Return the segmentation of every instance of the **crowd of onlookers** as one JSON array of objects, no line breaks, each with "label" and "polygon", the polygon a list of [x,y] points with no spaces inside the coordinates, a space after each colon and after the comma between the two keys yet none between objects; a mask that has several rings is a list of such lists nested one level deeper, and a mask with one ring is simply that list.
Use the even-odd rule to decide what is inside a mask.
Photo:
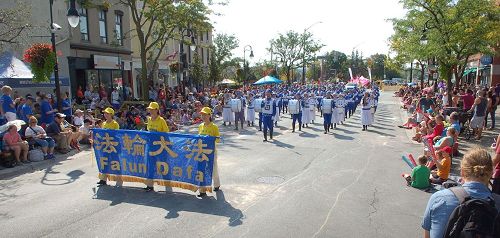
[{"label": "crowd of onlookers", "polygon": [[[8,86],[1,87],[0,126],[4,124],[5,130],[0,135],[2,139],[2,157],[11,155],[16,159],[8,167],[34,161],[31,150],[40,151],[44,159],[54,158],[54,151],[60,153],[67,153],[72,150],[80,150],[81,144],[90,144],[91,134],[91,129],[95,127],[101,127],[103,120],[103,110],[108,107],[114,108],[116,112],[114,116],[121,129],[142,130],[146,129],[147,115],[146,105],[153,101],[157,102],[160,106],[160,115],[164,117],[171,131],[175,131],[184,126],[201,123],[200,110],[205,106],[209,106],[214,109],[214,116],[220,116],[222,109],[222,96],[217,88],[199,90],[195,88],[169,88],[159,84],[149,87],[149,101],[143,101],[122,95],[130,95],[130,88],[124,91],[115,88],[109,95],[102,85],[97,91],[91,85],[85,90],[78,86],[75,97],[71,100],[68,92],[61,94],[61,105],[62,111],[57,111],[58,103],[55,94],[47,94],[38,92],[22,96]],[[20,126],[15,120],[24,120],[24,125]]]},{"label": "crowd of onlookers", "polygon": [[[458,149],[460,140],[472,139],[481,140],[484,130],[493,130],[495,126],[495,113],[499,103],[500,85],[489,88],[466,85],[459,87],[455,87],[449,96],[444,85],[441,87],[431,87],[405,86],[395,93],[395,96],[401,97],[402,106],[409,114],[408,120],[400,128],[413,129],[414,133],[413,140],[423,144],[423,153],[418,158],[411,174],[404,174],[408,186],[427,190],[433,184],[442,185],[443,189],[433,194],[428,202],[422,223],[424,231],[424,237],[449,237],[448,223],[454,224],[454,217],[463,215],[451,214],[463,200],[462,193],[475,199],[490,199],[500,204],[500,199],[494,197],[492,193],[500,194],[500,146],[495,142],[492,147],[495,148],[495,156],[491,157],[487,149],[478,147],[466,151],[460,161],[460,172],[457,181],[450,180],[452,158],[459,155]],[[461,225],[457,225],[455,232],[463,232]],[[500,140],[500,134],[497,139]],[[500,209],[499,205],[496,209]],[[443,236],[446,232],[447,236]]]}]

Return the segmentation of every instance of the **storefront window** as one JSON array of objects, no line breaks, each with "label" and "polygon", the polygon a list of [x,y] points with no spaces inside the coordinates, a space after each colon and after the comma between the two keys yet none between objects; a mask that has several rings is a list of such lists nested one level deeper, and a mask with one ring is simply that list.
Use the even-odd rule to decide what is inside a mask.
[{"label": "storefront window", "polygon": [[95,90],[99,84],[98,79],[98,75],[97,77],[98,71],[96,70],[85,70],[86,88],[86,90],[90,89],[91,87]]},{"label": "storefront window", "polygon": [[113,84],[113,88],[117,88],[118,90],[122,90],[123,81],[122,78],[122,72],[119,70],[113,70],[112,73]]}]

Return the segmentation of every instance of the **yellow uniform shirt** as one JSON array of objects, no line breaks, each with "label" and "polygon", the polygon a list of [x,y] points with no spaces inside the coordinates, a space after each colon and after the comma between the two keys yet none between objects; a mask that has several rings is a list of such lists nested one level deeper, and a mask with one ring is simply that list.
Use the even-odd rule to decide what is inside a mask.
[{"label": "yellow uniform shirt", "polygon": [[114,119],[113,121],[109,123],[106,121],[103,123],[103,127],[101,128],[105,129],[109,129],[116,130],[120,129],[119,126],[119,125]]},{"label": "yellow uniform shirt", "polygon": [[[199,135],[205,135],[209,136],[218,137],[220,136],[219,130],[218,128],[214,123],[210,122],[209,124],[201,123],[199,126]],[[217,138],[216,141],[218,143],[220,142],[220,138]]]},{"label": "yellow uniform shirt", "polygon": [[169,129],[167,124],[163,117],[159,116],[154,120],[153,121],[151,117],[148,117],[147,125],[147,129],[148,131],[159,132],[169,132]]}]

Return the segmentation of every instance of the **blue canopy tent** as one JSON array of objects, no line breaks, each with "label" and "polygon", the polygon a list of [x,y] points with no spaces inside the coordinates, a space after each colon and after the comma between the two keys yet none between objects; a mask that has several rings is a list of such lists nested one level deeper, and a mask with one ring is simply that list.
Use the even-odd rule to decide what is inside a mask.
[{"label": "blue canopy tent", "polygon": [[253,85],[261,85],[274,84],[278,84],[282,83],[282,81],[278,79],[268,75],[258,80],[257,82],[253,83]]},{"label": "blue canopy tent", "polygon": [[[32,81],[33,75],[29,66],[22,61],[17,58],[10,52],[5,52],[0,55],[0,87],[6,85],[7,85],[13,88],[37,88],[41,87],[48,88],[46,87],[55,88],[55,80],[52,75],[50,82],[44,82],[40,83]],[[69,79],[66,77],[59,77],[61,86],[69,86]]]}]

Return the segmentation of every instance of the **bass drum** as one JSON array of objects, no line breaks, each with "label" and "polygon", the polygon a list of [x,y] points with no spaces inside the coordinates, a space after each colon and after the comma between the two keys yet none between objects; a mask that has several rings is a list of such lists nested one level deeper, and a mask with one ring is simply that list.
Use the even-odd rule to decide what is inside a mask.
[{"label": "bass drum", "polygon": [[300,105],[298,100],[290,100],[288,103],[288,109],[291,115],[292,114],[299,114],[300,110]]},{"label": "bass drum", "polygon": [[262,112],[262,105],[263,99],[255,99],[254,106],[255,113],[256,112]]},{"label": "bass drum", "polygon": [[230,104],[232,113],[233,112],[241,112],[242,110],[242,103],[240,99],[231,99]]},{"label": "bass drum", "polygon": [[327,113],[328,114],[332,113],[332,99],[323,99],[322,101],[321,108],[323,112],[323,113]]}]

